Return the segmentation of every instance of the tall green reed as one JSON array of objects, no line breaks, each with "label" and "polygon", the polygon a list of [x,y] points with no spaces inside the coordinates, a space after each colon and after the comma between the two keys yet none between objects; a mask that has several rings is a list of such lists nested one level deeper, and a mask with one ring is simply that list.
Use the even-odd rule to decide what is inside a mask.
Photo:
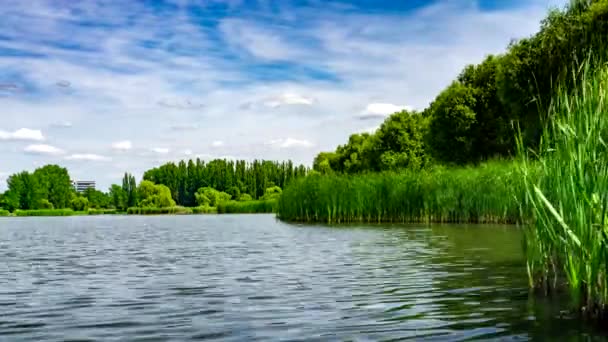
[{"label": "tall green reed", "polygon": [[532,223],[524,229],[524,241],[530,286],[542,289],[547,292],[564,285],[568,288],[574,302],[580,308],[593,315],[604,315],[608,301],[608,227],[606,223],[608,204],[608,66],[591,69],[591,63],[587,62],[576,74],[577,85],[572,89],[559,89],[550,109],[548,124],[543,133],[539,151],[536,155],[525,149],[518,138],[525,192],[522,201],[531,209]]},{"label": "tall green reed", "polygon": [[475,167],[464,167],[454,168],[438,167],[432,170],[418,171],[405,170],[397,173],[373,173],[357,175],[314,175],[294,181],[283,193],[277,205],[277,215],[281,220],[308,222],[447,222],[512,223],[519,222],[521,213],[517,199],[523,191],[523,184],[518,168],[514,162],[494,161]]}]

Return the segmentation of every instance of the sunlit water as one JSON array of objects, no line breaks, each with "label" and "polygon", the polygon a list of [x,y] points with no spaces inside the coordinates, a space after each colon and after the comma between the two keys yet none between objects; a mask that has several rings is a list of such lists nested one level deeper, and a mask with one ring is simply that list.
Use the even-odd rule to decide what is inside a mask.
[{"label": "sunlit water", "polygon": [[520,233],[515,227],[461,226],[351,226],[335,227],[290,225],[278,222],[270,215],[243,215],[239,216],[0,218],[0,341],[6,341],[167,341],[215,339],[237,341],[266,340],[296,340],[319,341],[344,340],[457,340],[474,338],[517,340],[579,340],[602,336],[577,320],[561,317],[562,304],[529,297],[521,254]]}]

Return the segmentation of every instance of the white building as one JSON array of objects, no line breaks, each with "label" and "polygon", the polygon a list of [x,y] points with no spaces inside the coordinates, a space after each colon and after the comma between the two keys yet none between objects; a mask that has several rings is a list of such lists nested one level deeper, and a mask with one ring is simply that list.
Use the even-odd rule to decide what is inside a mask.
[{"label": "white building", "polygon": [[95,181],[74,181],[72,182],[74,189],[78,192],[83,192],[88,189],[95,189]]}]

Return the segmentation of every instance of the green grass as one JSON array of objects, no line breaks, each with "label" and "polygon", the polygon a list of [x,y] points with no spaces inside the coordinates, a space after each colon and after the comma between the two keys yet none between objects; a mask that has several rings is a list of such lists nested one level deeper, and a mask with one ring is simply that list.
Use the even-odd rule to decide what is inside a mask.
[{"label": "green grass", "polygon": [[200,206],[192,208],[192,213],[195,214],[216,214],[217,212],[217,207],[205,206]]},{"label": "green grass", "polygon": [[71,209],[41,209],[37,210],[15,210],[14,215],[19,217],[36,216],[68,216],[83,215],[87,215],[87,212],[83,212],[75,211]]},{"label": "green grass", "polygon": [[116,209],[95,209],[91,208],[89,209],[88,210],[88,215],[108,215],[119,214],[122,212],[120,212]]},{"label": "green grass", "polygon": [[232,201],[220,203],[217,208],[217,212],[221,214],[240,213],[272,213],[277,202],[273,200],[255,200],[253,201],[245,201],[241,202],[237,201]]},{"label": "green grass", "polygon": [[[526,196],[521,201],[532,209],[533,223],[525,228],[525,248],[530,286],[549,292],[565,285],[575,304],[587,314],[607,319],[608,290],[608,182],[608,67],[603,67],[593,71],[588,66],[582,69],[582,75],[578,78],[579,86],[574,90],[563,89],[558,92],[550,111],[549,125],[544,132],[539,154],[535,155],[525,150],[520,143]],[[528,170],[539,167],[542,172],[532,176]],[[534,160],[534,167],[530,166],[530,160]]]},{"label": "green grass", "polygon": [[183,207],[179,206],[175,206],[171,207],[156,208],[152,207],[132,207],[127,209],[127,214],[132,215],[158,215],[171,214],[175,215],[180,214],[192,214],[193,212],[192,208]]},{"label": "green grass", "polygon": [[439,167],[432,170],[420,171],[404,171],[397,173],[373,173],[357,175],[314,175],[294,181],[286,188],[278,202],[276,216],[285,221],[343,223],[350,222],[434,222],[457,223],[471,222],[478,223],[515,223],[521,221],[521,211],[516,198],[521,197],[524,190],[522,179],[516,162],[492,161],[476,167],[444,168]]}]

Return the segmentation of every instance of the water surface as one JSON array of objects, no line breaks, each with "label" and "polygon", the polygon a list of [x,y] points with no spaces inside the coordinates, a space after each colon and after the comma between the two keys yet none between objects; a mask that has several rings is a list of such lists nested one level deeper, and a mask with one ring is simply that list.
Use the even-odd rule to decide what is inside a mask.
[{"label": "water surface", "polygon": [[272,215],[214,216],[15,218],[0,218],[0,341],[77,341],[298,340],[314,341],[351,340],[462,340],[466,339],[547,340],[601,340],[602,335],[578,321],[559,314],[565,304],[529,297],[521,252],[520,233],[515,227],[467,226],[346,226],[338,227],[290,225],[276,221]]}]

